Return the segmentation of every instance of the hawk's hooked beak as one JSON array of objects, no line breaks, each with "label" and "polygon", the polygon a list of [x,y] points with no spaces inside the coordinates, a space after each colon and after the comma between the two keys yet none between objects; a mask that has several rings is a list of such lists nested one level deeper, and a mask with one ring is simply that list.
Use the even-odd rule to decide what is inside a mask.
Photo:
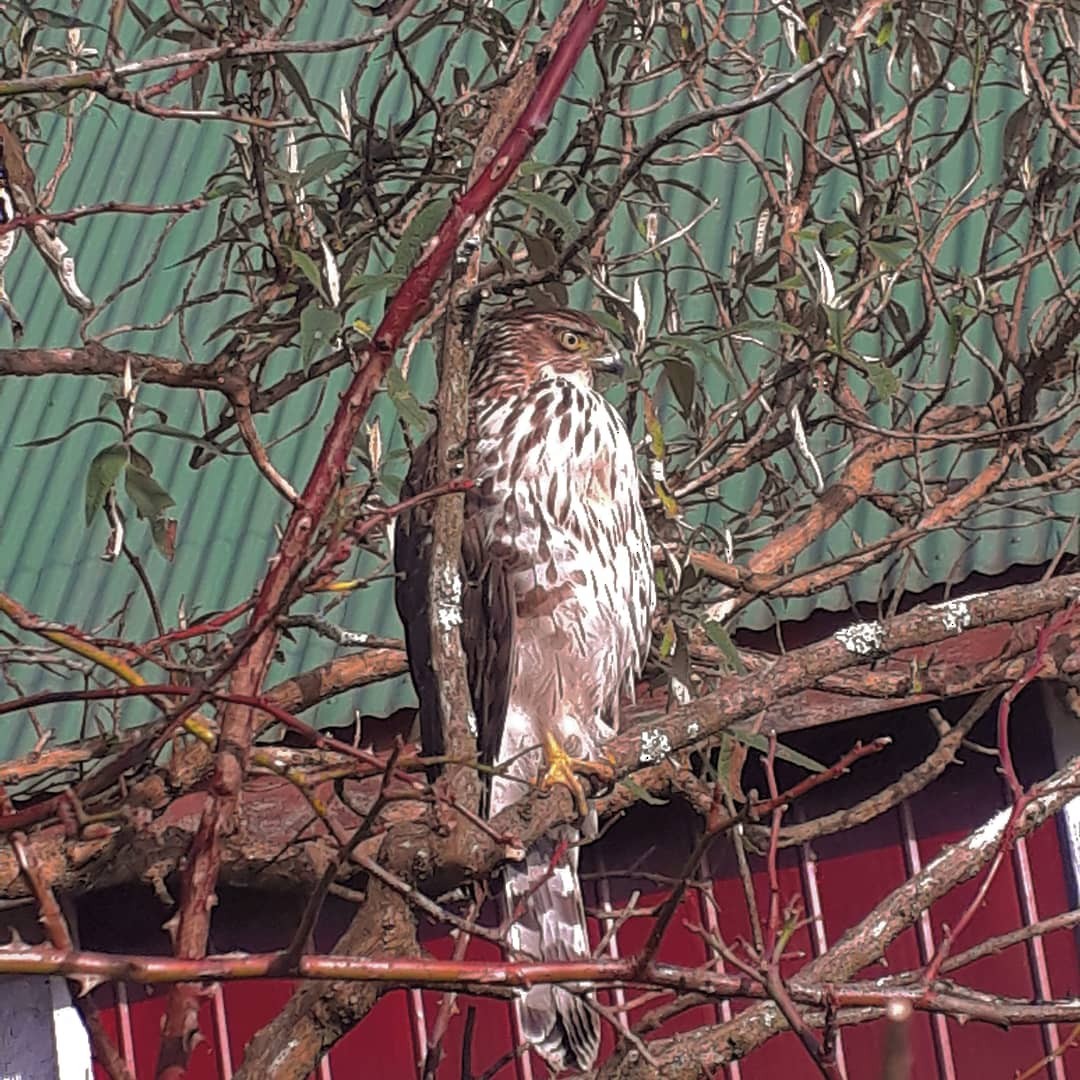
[{"label": "hawk's hooked beak", "polygon": [[593,367],[600,372],[621,376],[625,373],[625,365],[621,355],[617,350],[611,349],[607,351],[594,356],[591,362]]}]

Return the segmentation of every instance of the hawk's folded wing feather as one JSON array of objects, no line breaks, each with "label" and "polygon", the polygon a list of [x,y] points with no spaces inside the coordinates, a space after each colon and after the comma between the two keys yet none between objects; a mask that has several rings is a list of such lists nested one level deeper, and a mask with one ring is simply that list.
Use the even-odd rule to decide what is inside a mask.
[{"label": "hawk's folded wing feather", "polygon": [[[460,572],[463,580],[461,633],[468,664],[469,685],[478,726],[478,748],[482,762],[491,763],[496,759],[506,714],[509,691],[510,659],[514,649],[515,611],[504,566],[485,548],[474,497],[470,493],[466,500]],[[445,739],[431,659],[430,596],[432,502],[421,503],[398,518],[395,535],[396,605],[404,627],[411,672],[418,693],[423,749],[429,757],[445,754]],[[431,436],[418,447],[400,495],[403,500],[430,488],[433,484],[432,451],[436,441]]]}]

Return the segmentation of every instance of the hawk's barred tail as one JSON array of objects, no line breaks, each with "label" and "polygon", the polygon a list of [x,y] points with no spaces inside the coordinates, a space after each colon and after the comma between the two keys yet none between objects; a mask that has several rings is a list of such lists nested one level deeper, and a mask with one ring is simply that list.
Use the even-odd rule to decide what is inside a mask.
[{"label": "hawk's barred tail", "polygon": [[[546,961],[566,961],[590,956],[583,900],[577,874],[579,836],[575,829],[563,828],[556,839],[543,839],[528,851],[523,862],[506,870],[506,900],[512,911],[524,904],[520,917],[510,926],[509,941],[515,955]],[[519,1004],[523,1035],[555,1069],[591,1070],[600,1046],[599,1019],[584,997],[584,989],[576,991],[559,986],[543,985],[530,988],[522,995]],[[560,842],[570,845],[554,869],[552,863]]]}]

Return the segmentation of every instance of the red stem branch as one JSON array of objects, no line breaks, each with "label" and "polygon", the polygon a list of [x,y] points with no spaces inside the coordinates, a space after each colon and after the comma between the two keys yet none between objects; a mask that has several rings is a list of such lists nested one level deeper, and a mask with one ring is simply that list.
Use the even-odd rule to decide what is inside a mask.
[{"label": "red stem branch", "polygon": [[[361,424],[402,339],[429,300],[464,235],[478,222],[510,180],[547,124],[564,85],[585,48],[604,9],[606,0],[586,0],[577,10],[552,57],[536,57],[537,64],[547,61],[533,94],[488,166],[454,205],[390,304],[369,345],[360,353],[358,371],[342,397],[315,466],[291,514],[276,556],[262,582],[251,617],[245,651],[233,673],[229,691],[241,695],[257,694],[272,657],[278,634],[273,619],[287,599],[305,564],[321,520],[338,487]],[[204,954],[210,925],[210,908],[219,870],[221,830],[234,815],[248,761],[254,728],[249,707],[237,705],[224,709],[215,772],[184,877],[176,944],[177,954],[192,958]],[[159,1077],[180,1077],[197,1027],[196,987],[180,985],[170,994],[163,1031]]]}]

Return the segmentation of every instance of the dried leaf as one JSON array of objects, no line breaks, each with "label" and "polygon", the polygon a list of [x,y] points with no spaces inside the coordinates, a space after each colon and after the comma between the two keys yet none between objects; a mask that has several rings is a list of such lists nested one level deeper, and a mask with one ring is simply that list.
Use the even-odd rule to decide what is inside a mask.
[{"label": "dried leaf", "polygon": [[124,472],[125,491],[135,505],[139,518],[153,522],[163,514],[166,509],[175,505],[175,501],[162,486],[140,467],[130,464]]}]

